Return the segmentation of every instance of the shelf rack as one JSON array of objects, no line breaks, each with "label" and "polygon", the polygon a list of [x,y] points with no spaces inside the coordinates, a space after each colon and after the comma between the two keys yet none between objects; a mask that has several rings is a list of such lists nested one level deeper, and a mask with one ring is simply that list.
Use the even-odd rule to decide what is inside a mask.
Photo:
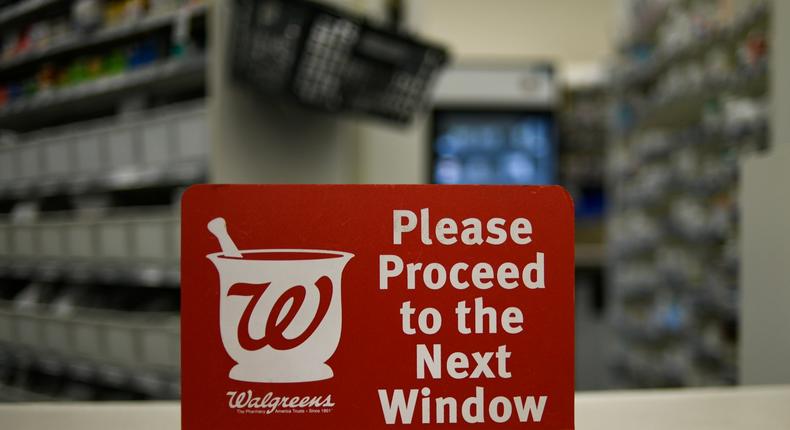
[{"label": "shelf rack", "polygon": [[156,64],[145,66],[135,70],[112,76],[105,77],[68,87],[50,90],[12,102],[0,109],[0,128],[23,131],[35,128],[36,124],[44,123],[54,118],[73,114],[74,109],[86,108],[95,109],[116,105],[119,98],[143,90],[152,93],[163,94],[174,93],[205,84],[206,69],[205,56],[200,53],[187,57],[164,60]]},{"label": "shelf rack", "polygon": [[[616,118],[613,125],[607,171],[612,206],[608,229],[607,255],[614,306],[611,317],[616,339],[610,363],[624,388],[734,384],[736,380],[737,321],[738,219],[738,159],[745,154],[767,147],[768,129],[767,113],[759,113],[768,89],[768,62],[765,57],[749,65],[740,64],[726,71],[705,68],[703,78],[693,78],[684,67],[693,62],[702,62],[708,50],[721,49],[733,60],[740,45],[755,32],[770,32],[770,8],[768,2],[755,1],[739,12],[727,25],[711,28],[703,36],[669,48],[656,46],[661,27],[677,13],[689,13],[690,2],[673,3],[655,15],[658,27],[645,30],[644,37],[623,45],[623,56],[627,58],[613,82]],[[724,104],[733,99],[747,100],[753,108],[748,117],[726,116]],[[645,47],[653,44],[652,55],[646,59],[629,51],[635,46]],[[683,80],[678,82],[678,72],[687,72]],[[672,85],[663,85],[672,72]]]},{"label": "shelf rack", "polygon": [[744,32],[767,19],[769,14],[769,7],[767,3],[760,3],[740,16],[731,24],[715,28],[701,37],[693,39],[678,47],[659,49],[649,59],[635,64],[618,73],[618,79],[614,82],[619,86],[630,86],[647,84],[655,80],[659,75],[667,70],[671,65],[688,60],[713,48],[730,44],[737,41],[739,37],[743,36]]},{"label": "shelf rack", "polygon": [[177,381],[179,372],[179,344],[178,315],[174,313],[152,312],[127,312],[91,309],[75,309],[67,315],[59,315],[51,309],[23,310],[14,308],[13,304],[0,302],[0,320],[4,324],[0,334],[0,342],[14,346],[14,355],[23,361],[32,362],[50,373],[61,373],[92,374],[119,385],[134,381],[141,386],[149,385],[158,390],[169,389],[161,385],[161,381]]},{"label": "shelf rack", "polygon": [[[207,63],[203,51],[210,26],[199,24],[211,15],[212,1],[183,0],[178,10],[88,32],[72,34],[43,48],[35,48],[0,60],[0,75],[24,83],[22,75],[45,63],[64,64],[82,55],[99,55],[140,40],[158,39],[159,55],[169,51],[168,57],[120,72],[61,87],[45,89],[7,102],[0,109],[0,214],[0,390],[11,400],[176,399],[179,395],[178,321],[179,253],[179,221],[176,209],[183,187],[207,178],[208,152],[205,105]],[[67,0],[23,0],[0,10],[0,28],[19,28],[35,19],[69,13]],[[74,384],[89,387],[90,399],[78,393],[43,390],[23,377],[7,379],[9,370],[47,380],[46,387]],[[55,300],[77,300],[74,291],[89,291],[93,303],[68,314],[55,312]],[[189,43],[173,35],[180,25],[188,29]],[[168,311],[138,311],[166,304]],[[34,296],[40,290],[51,296]]]},{"label": "shelf rack", "polygon": [[140,190],[155,187],[175,187],[188,185],[203,180],[206,175],[208,151],[207,117],[202,103],[187,102],[150,110],[143,115],[124,120],[118,120],[108,125],[105,120],[81,122],[21,135],[15,145],[0,147],[0,202],[59,196],[76,196]]},{"label": "shelf rack", "polygon": [[0,27],[4,27],[12,23],[23,19],[35,13],[56,5],[65,3],[67,0],[22,0],[17,3],[4,9],[0,10]]},{"label": "shelf rack", "polygon": [[638,114],[636,128],[641,129],[646,129],[664,127],[678,127],[698,122],[700,113],[705,104],[713,95],[725,93],[733,95],[753,96],[764,93],[767,88],[767,65],[760,65],[752,69],[742,70],[735,75],[705,80],[701,85],[689,86],[681,89],[661,100],[652,101],[643,106]]},{"label": "shelf rack", "polygon": [[170,27],[185,14],[188,19],[204,19],[208,6],[203,4],[189,7],[184,10],[158,16],[147,17],[127,23],[100,29],[89,33],[76,33],[63,38],[43,49],[33,49],[4,60],[0,61],[0,73],[4,73],[11,69],[49,59],[55,56],[76,52],[114,42],[136,38],[154,31]]}]

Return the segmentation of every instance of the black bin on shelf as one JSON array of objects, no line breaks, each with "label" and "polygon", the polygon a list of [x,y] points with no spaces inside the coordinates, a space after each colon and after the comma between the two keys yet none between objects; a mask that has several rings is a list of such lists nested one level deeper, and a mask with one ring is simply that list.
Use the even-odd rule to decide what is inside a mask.
[{"label": "black bin on shelf", "polygon": [[432,79],[446,62],[448,56],[444,49],[407,35],[374,25],[364,19],[325,5],[305,0],[236,0],[232,21],[232,72],[235,80],[251,85],[263,94],[291,98],[306,106],[330,112],[352,112],[363,113],[404,123],[409,121],[423,102]]}]

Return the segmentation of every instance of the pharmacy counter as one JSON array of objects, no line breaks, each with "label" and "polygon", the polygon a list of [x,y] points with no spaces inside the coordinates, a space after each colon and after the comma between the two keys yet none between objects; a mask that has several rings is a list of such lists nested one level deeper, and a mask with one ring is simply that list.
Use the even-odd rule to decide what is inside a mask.
[{"label": "pharmacy counter", "polygon": [[[790,430],[790,386],[765,386],[759,387],[673,390],[602,392],[578,393],[576,399],[576,427],[580,430],[728,430],[733,429]],[[78,403],[74,404],[12,404],[0,406],[0,428],[20,430],[45,429],[70,430],[94,430],[111,428],[115,430],[143,429],[148,430],[180,429],[179,407],[177,403],[106,403],[94,404]]]}]

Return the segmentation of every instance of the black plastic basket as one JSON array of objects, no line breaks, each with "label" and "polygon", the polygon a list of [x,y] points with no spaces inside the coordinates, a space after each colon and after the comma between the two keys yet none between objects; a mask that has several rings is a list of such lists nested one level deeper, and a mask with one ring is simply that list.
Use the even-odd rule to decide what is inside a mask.
[{"label": "black plastic basket", "polygon": [[303,105],[331,112],[359,112],[407,123],[422,103],[432,79],[447,60],[447,53],[443,48],[429,44],[407,35],[375,26],[363,19],[324,5],[304,0],[235,0],[232,30],[232,63],[233,75],[236,80],[249,84],[265,94],[292,97]]}]

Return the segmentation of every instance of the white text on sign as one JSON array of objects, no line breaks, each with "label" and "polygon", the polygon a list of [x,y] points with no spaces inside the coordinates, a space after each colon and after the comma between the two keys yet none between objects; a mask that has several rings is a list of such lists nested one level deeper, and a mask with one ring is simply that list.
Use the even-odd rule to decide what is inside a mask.
[{"label": "white text on sign", "polygon": [[[474,288],[483,291],[497,287],[507,291],[522,288],[538,291],[546,288],[545,272],[546,256],[541,251],[520,254],[534,256],[531,260],[520,264],[509,262],[494,265],[488,262],[459,262],[449,265],[433,262],[406,262],[398,255],[379,255],[379,290],[384,291],[394,288],[440,290],[446,286],[459,290]],[[484,387],[475,386],[473,395],[462,400],[451,397],[431,397],[431,387],[391,390],[379,389],[378,393],[384,419],[387,424],[412,424],[417,413],[421,423],[458,423],[481,423],[489,421],[496,423],[541,421],[548,399],[548,395],[496,396],[487,401]],[[485,220],[466,218],[459,222],[450,218],[441,218],[432,226],[429,208],[418,210],[395,209],[392,214],[392,243],[400,246],[409,235],[418,235],[423,246],[439,245],[498,246],[508,242],[520,246],[534,245],[532,224],[528,219],[520,217],[511,220],[495,217]],[[415,346],[416,380],[440,380],[446,375],[453,379],[508,379],[512,377],[507,361],[513,356],[506,345],[501,345],[494,351],[444,351],[440,343],[420,344]],[[485,304],[483,296],[469,300],[458,301],[454,308],[456,332],[462,335],[482,335],[501,333],[516,335],[524,331],[524,311],[515,305],[500,309]],[[407,335],[434,335],[443,328],[442,311],[433,307],[416,308],[411,301],[404,301],[399,310],[402,332]]]}]

